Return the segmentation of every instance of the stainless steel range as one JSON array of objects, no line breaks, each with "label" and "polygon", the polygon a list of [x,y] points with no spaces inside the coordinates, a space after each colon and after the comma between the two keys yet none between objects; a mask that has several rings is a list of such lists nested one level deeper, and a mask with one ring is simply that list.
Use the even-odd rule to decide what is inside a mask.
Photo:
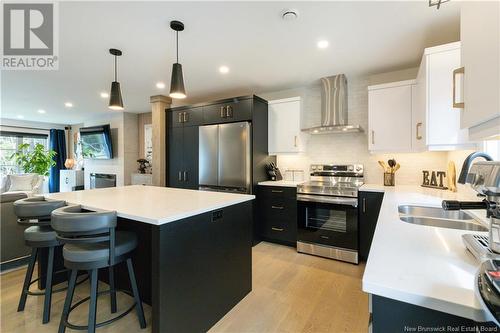
[{"label": "stainless steel range", "polygon": [[297,186],[298,219],[297,251],[329,258],[341,260],[358,264],[358,190],[364,181],[364,174],[363,165],[359,164],[340,165],[329,164],[325,165],[310,165],[310,181]]}]

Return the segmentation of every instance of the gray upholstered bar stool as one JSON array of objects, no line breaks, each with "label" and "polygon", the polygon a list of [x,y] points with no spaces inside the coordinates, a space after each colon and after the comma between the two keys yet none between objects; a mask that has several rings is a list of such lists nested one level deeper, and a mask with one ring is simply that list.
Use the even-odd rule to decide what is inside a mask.
[{"label": "gray upholstered bar stool", "polygon": [[[57,290],[52,290],[52,284],[54,257],[54,248],[62,244],[56,239],[56,234],[50,226],[51,212],[56,209],[65,206],[65,201],[46,199],[40,196],[21,199],[14,202],[14,211],[18,219],[19,224],[29,226],[24,232],[24,236],[26,245],[32,248],[31,254],[18,307],[18,311],[24,311],[27,295],[40,296],[44,295],[44,306],[42,323],[46,324],[50,320],[51,300],[52,293],[65,290],[67,288],[61,288]],[[29,290],[30,285],[38,281],[40,277],[32,281],[32,277],[35,263],[38,255],[41,248],[48,248],[48,258],[47,271],[45,272],[46,284],[44,292],[34,292]]]},{"label": "gray upholstered bar stool", "polygon": [[[65,267],[71,269],[69,285],[59,327],[59,333],[65,332],[66,327],[94,332],[96,328],[109,324],[123,317],[135,308],[141,328],[146,328],[146,323],[141,300],[139,295],[131,258],[132,252],[137,247],[137,238],[134,233],[125,231],[115,231],[117,223],[116,212],[99,210],[91,211],[83,209],[78,205],[73,205],[60,208],[52,212],[51,225],[57,233],[59,239],[64,241],[63,254]],[[112,314],[116,312],[116,291],[128,292],[121,290],[116,290],[114,285],[113,266],[126,260],[132,292],[135,301],[132,306],[120,314],[106,321],[96,323],[96,311],[98,295],[110,293],[111,309]],[[90,296],[72,305],[72,301],[78,270],[85,270],[89,271],[91,287]],[[68,317],[71,311],[89,299],[88,326],[78,326],[68,322]],[[98,292],[98,271],[102,268],[109,268],[109,290]]]}]

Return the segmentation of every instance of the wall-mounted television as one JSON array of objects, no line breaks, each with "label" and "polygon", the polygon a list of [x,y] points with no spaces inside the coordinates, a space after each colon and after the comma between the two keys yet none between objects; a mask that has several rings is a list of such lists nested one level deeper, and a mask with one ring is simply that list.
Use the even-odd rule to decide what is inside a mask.
[{"label": "wall-mounted television", "polygon": [[112,137],[111,136],[110,125],[104,125],[100,126],[97,126],[81,128],[79,129],[82,153],[83,157],[87,159],[112,159],[113,157]]}]

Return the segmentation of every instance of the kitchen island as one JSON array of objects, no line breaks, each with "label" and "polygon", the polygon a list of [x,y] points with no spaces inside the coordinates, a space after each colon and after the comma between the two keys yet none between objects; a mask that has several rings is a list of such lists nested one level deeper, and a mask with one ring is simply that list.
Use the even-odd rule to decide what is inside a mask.
[{"label": "kitchen island", "polygon": [[[129,186],[62,193],[47,194],[47,197],[64,200],[69,204],[78,204],[87,209],[103,209],[117,211],[119,229],[133,231],[138,235],[138,246],[133,257],[141,298],[152,307],[152,332],[205,332],[251,291],[252,285],[251,267],[252,223],[252,195],[222,193],[149,186],[134,185]],[[126,267],[117,266],[115,275],[118,288],[128,289]],[[106,281],[108,272],[102,272],[100,279]]]},{"label": "kitchen island", "polygon": [[[487,233],[419,225],[404,222],[399,219],[398,206],[406,204],[441,207],[442,199],[480,201],[472,189],[464,187],[461,192],[455,193],[447,191],[411,186],[384,187],[379,185],[363,185],[359,191],[378,191],[385,192],[362,282],[363,291],[370,294],[373,332],[390,332],[411,331],[420,327],[474,326],[478,322],[484,322],[486,317],[479,300],[475,294],[475,276],[480,264],[466,248],[462,240],[462,234],[473,233],[487,235]],[[486,211],[469,211],[479,223],[488,226]]]}]

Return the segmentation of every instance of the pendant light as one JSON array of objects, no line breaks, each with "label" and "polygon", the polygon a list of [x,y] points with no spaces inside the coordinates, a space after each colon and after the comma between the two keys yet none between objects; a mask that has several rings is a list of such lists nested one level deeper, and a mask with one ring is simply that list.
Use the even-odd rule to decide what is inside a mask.
[{"label": "pendant light", "polygon": [[114,80],[111,85],[110,97],[109,102],[109,109],[114,110],[124,110],[122,96],[120,87],[120,83],[117,80],[117,57],[122,55],[122,51],[115,49],[110,49],[109,51],[114,57]]},{"label": "pendant light", "polygon": [[170,26],[176,33],[176,63],[173,64],[172,71],[170,92],[169,97],[177,99],[182,99],[186,97],[186,95],[183,78],[182,66],[179,62],[178,51],[178,32],[184,30],[184,24],[179,21],[171,21]]}]

